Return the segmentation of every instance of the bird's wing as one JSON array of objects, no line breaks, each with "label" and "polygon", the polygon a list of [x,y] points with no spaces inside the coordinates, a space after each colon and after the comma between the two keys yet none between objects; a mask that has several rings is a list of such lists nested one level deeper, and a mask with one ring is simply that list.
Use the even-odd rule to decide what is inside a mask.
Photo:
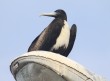
[{"label": "bird's wing", "polygon": [[54,19],[47,28],[45,28],[43,32],[34,40],[28,50],[29,51],[43,50],[49,51],[51,48],[56,42],[57,37],[59,36],[62,28],[63,24],[59,24],[64,21],[60,20],[61,19]]},{"label": "bird's wing", "polygon": [[37,49],[36,45],[38,40],[40,36],[46,29],[46,27],[41,33],[41,34],[37,36],[31,44],[28,49],[28,52],[37,50]]},{"label": "bird's wing", "polygon": [[70,37],[69,44],[64,54],[66,57],[68,56],[72,49],[75,41],[76,36],[77,28],[75,24],[73,24],[70,31]]},{"label": "bird's wing", "polygon": [[35,44],[36,44],[39,37],[38,35],[31,44],[29,48],[28,47],[28,52],[36,50],[35,49]]}]

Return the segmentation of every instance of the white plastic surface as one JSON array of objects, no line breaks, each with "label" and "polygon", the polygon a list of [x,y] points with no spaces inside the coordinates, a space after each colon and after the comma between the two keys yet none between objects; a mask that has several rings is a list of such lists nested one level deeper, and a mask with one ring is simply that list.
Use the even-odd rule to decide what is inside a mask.
[{"label": "white plastic surface", "polygon": [[[36,63],[46,66],[48,68],[52,69],[54,71],[59,75],[63,77],[68,81],[107,81],[102,77],[97,75],[89,71],[84,67],[78,63],[73,60],[71,60],[68,58],[55,53],[44,51],[32,51],[34,52],[29,52],[24,54],[13,61],[11,65],[11,68],[12,74],[15,69],[15,66],[12,66],[19,62],[20,63],[28,61],[36,62]],[[18,65],[17,67],[19,67]]]}]

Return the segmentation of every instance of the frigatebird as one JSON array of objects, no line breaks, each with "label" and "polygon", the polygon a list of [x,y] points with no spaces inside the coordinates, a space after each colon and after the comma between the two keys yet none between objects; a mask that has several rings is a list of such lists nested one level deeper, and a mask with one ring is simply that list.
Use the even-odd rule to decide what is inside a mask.
[{"label": "frigatebird", "polygon": [[58,53],[66,57],[68,56],[72,49],[75,41],[76,36],[77,28],[75,24],[72,25],[71,29],[70,29],[68,24],[67,21],[67,16],[64,10],[60,9],[57,10],[51,13],[45,13],[41,15],[43,16],[47,16],[56,18],[41,32],[41,34],[36,37],[30,46],[28,50],[28,52],[33,51],[41,50],[55,52],[53,53]]}]

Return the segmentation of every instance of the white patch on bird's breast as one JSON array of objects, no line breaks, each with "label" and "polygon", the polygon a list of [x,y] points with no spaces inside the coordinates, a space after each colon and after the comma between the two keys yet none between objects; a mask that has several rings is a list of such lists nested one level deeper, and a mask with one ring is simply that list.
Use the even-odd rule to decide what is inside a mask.
[{"label": "white patch on bird's breast", "polygon": [[56,41],[56,43],[52,48],[51,50],[56,49],[57,49],[62,46],[66,46],[64,47],[67,48],[69,43],[70,33],[70,29],[68,24],[64,19],[64,25],[61,30],[61,32],[59,36]]}]

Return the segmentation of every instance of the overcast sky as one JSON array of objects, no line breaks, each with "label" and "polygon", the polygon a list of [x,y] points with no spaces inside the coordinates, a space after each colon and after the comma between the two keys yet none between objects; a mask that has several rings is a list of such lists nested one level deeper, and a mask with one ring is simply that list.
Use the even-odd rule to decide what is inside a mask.
[{"label": "overcast sky", "polygon": [[110,80],[110,0],[0,0],[0,51],[1,55],[0,64],[0,80],[3,81],[15,81],[11,73],[10,72],[9,66],[12,61],[16,57],[20,56],[21,54],[26,53],[29,46],[36,36],[38,36],[41,32],[53,19],[54,18],[46,17],[40,17],[39,15],[44,12],[52,12],[56,10],[57,9],[63,9],[66,11],[68,18],[68,22],[71,27],[73,23],[77,25],[77,35],[74,47],[72,51],[69,55],[68,58],[69,58],[76,61],[91,71],[103,76],[109,80]]}]

